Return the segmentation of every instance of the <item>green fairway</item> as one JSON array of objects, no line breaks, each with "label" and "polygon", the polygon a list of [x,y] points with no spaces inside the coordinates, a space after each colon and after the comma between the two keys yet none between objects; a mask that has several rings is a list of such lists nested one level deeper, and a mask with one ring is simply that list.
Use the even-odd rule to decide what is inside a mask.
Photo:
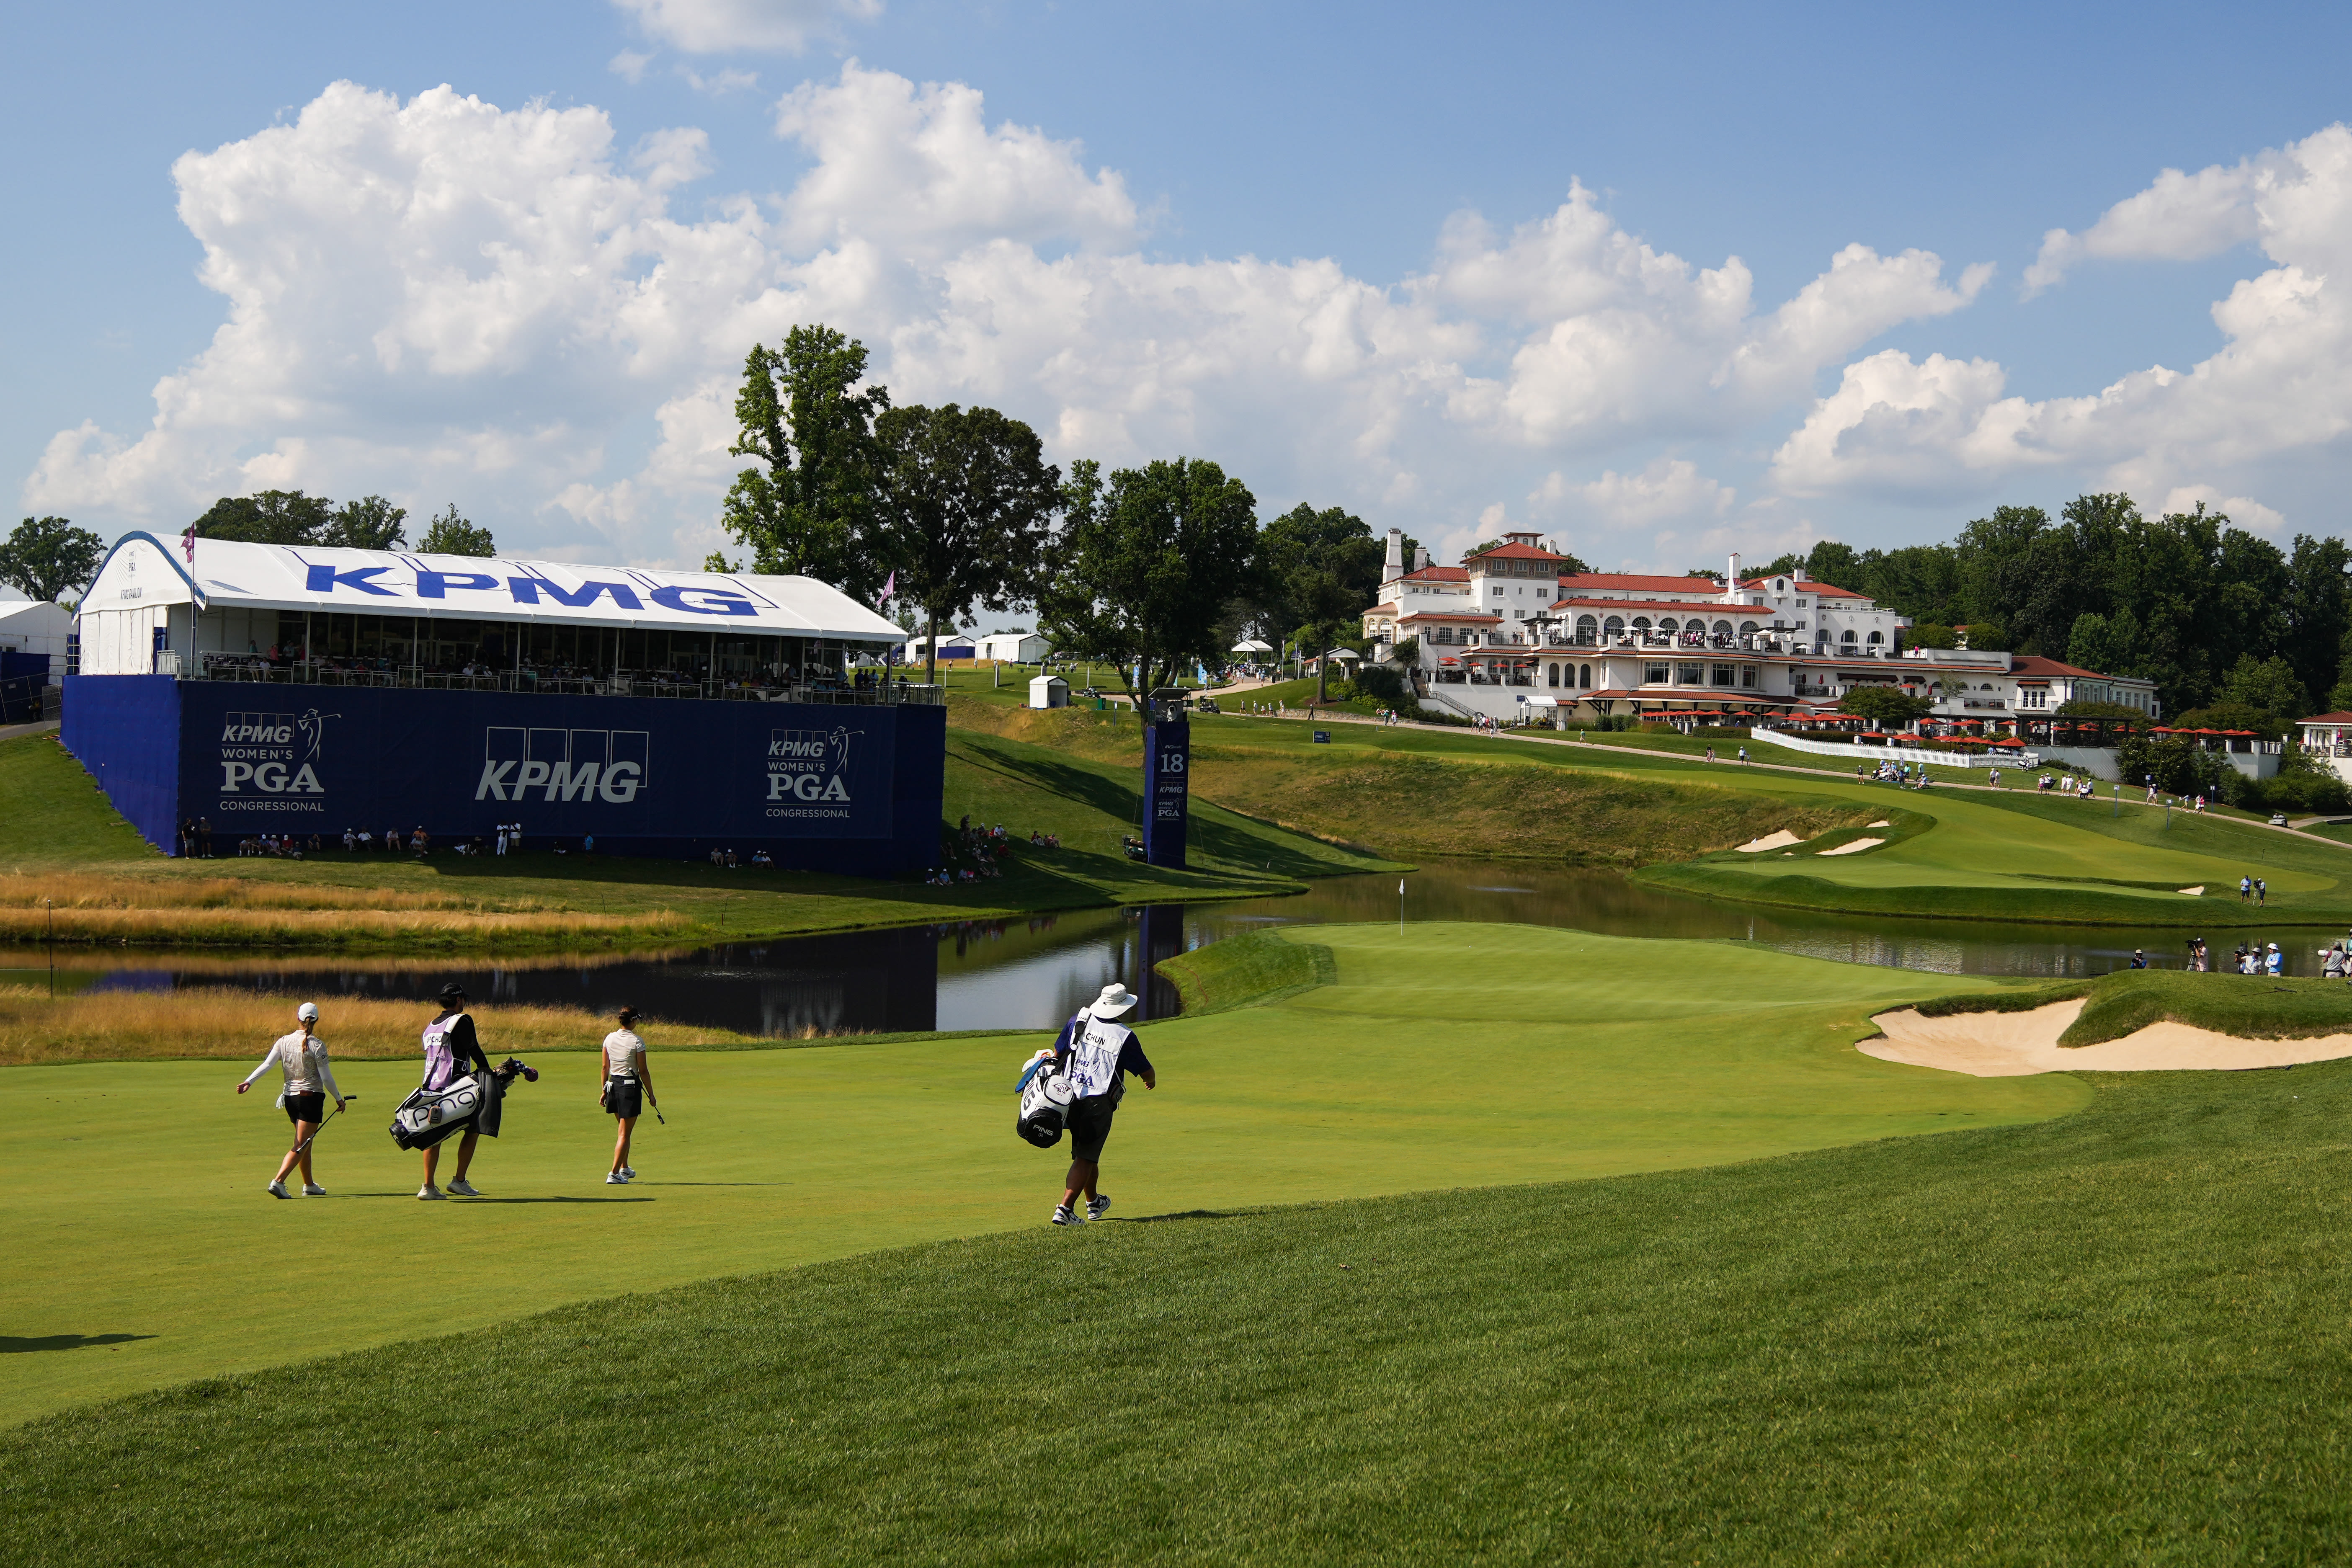
[{"label": "green fairway", "polygon": [[[321,1135],[318,1168],[331,1198],[278,1203],[262,1194],[285,1125],[264,1096],[233,1097],[236,1069],[208,1063],[142,1062],[5,1069],[0,1145],[14,1176],[0,1205],[13,1246],[0,1313],[20,1341],[133,1338],[14,1360],[0,1419],[17,1419],[110,1394],[438,1331],[476,1329],[556,1304],[919,1241],[1041,1225],[1057,1194],[1066,1152],[1034,1151],[1013,1137],[1012,1080],[1034,1036],[659,1057],[655,1070],[670,1125],[641,1128],[636,1185],[601,1185],[611,1141],[590,1055],[540,1056],[542,1082],[516,1088],[504,1138],[485,1143],[476,1180],[494,1202],[417,1204],[418,1159],[397,1152],[382,1129],[415,1073],[403,1063],[351,1063],[338,1074],[366,1108]],[[1643,942],[1513,925],[1312,927],[1311,941],[1336,954],[1336,982],[1276,1002],[1146,1028],[1161,1088],[1129,1092],[1104,1177],[1129,1214],[1176,1212],[1686,1167],[1895,1135],[2036,1120],[2074,1110],[2085,1093],[2072,1079],[1975,1079],[1876,1062],[1850,1048],[1884,1005],[2001,983],[1825,963],[1715,942]]]},{"label": "green fairway", "polygon": [[[2352,1147],[2352,1065],[2281,1072],[2105,1078],[2086,1111],[2040,1125],[1884,1142],[1724,1168],[1252,1212],[1220,1207],[1137,1223],[969,1239],[569,1310],[505,1329],[202,1384],[0,1435],[7,1561],[91,1564],[540,1563],[615,1559],[662,1563],[2319,1563],[2352,1556],[2343,1406],[2352,1393],[2352,1245],[2337,1174]],[[257,1336],[299,1314],[244,1313]]]}]

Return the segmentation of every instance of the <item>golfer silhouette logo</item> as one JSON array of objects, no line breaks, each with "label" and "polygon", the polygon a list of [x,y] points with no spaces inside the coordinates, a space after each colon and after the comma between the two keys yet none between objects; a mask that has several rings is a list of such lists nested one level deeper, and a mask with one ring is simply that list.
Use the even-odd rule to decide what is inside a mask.
[{"label": "golfer silhouette logo", "polygon": [[314,708],[306,710],[297,721],[297,727],[307,742],[307,749],[301,760],[305,763],[320,761],[322,747],[325,723],[329,719],[341,719],[341,713],[322,715]]}]

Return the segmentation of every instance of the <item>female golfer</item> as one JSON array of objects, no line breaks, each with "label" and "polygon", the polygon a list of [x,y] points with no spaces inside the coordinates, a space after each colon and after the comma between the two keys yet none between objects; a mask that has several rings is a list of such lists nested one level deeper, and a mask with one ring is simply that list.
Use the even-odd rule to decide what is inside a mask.
[{"label": "female golfer", "polygon": [[[439,997],[440,1012],[423,1032],[422,1040],[426,1064],[423,1086],[430,1089],[441,1089],[468,1072],[487,1077],[491,1068],[478,1040],[474,1021],[464,1009],[467,997],[457,982],[444,985]],[[446,1190],[449,1194],[469,1197],[480,1195],[466,1178],[479,1139],[478,1125],[469,1122],[461,1137],[456,1174]],[[422,1150],[424,1183],[417,1195],[420,1200],[440,1200],[446,1194],[434,1184],[440,1147],[437,1142]]]},{"label": "female golfer", "polygon": [[609,1184],[624,1184],[636,1174],[628,1163],[634,1122],[642,1115],[644,1095],[652,1093],[645,1045],[632,1028],[639,1015],[634,1007],[623,1006],[617,1013],[618,1028],[607,1035],[602,1046],[605,1076],[599,1104],[615,1118],[618,1130],[611,1170],[604,1181]]},{"label": "female golfer", "polygon": [[305,1196],[326,1195],[313,1178],[312,1156],[308,1145],[322,1123],[324,1095],[332,1093],[340,1110],[345,1103],[330,1068],[326,1046],[311,1032],[320,1015],[315,1004],[306,1002],[298,1008],[299,1028],[275,1041],[260,1063],[236,1089],[240,1096],[274,1064],[281,1068],[286,1085],[280,1100],[293,1124],[293,1142],[267,1190],[274,1198],[289,1198],[283,1182],[299,1162]]}]

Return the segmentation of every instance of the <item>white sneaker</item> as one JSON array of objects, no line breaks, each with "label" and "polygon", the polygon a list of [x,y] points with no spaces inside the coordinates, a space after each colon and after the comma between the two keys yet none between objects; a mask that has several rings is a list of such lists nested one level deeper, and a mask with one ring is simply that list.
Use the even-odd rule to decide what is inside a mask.
[{"label": "white sneaker", "polygon": [[266,1188],[270,1196],[280,1199],[287,1199],[290,1197],[281,1180],[274,1179]]},{"label": "white sneaker", "polygon": [[626,1179],[620,1172],[609,1172],[604,1180],[606,1184],[626,1184]]},{"label": "white sneaker", "polygon": [[446,1189],[448,1195],[472,1197],[480,1195],[478,1190],[463,1178],[452,1182]]},{"label": "white sneaker", "polygon": [[1066,1206],[1057,1205],[1053,1212],[1051,1222],[1055,1226],[1066,1226],[1081,1225],[1083,1221]]},{"label": "white sneaker", "polygon": [[624,1164],[619,1173],[625,1179],[633,1181],[637,1174],[632,1167]]},{"label": "white sneaker", "polygon": [[1088,1221],[1101,1220],[1110,1205],[1110,1201],[1108,1195],[1098,1195],[1088,1201],[1086,1206],[1086,1216]]},{"label": "white sneaker", "polygon": [[420,1187],[417,1196],[420,1201],[442,1201],[445,1194],[438,1189],[429,1183]]},{"label": "white sneaker", "polygon": [[311,1197],[327,1195],[326,1191],[323,1187],[312,1183],[305,1183],[303,1189],[304,1195]]}]

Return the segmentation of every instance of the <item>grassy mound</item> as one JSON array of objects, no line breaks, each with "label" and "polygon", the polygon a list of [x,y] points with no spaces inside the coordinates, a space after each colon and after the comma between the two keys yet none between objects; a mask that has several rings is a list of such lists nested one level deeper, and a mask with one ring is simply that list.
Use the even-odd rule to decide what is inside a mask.
[{"label": "grassy mound", "polygon": [[[16,1558],[88,1563],[548,1562],[613,1553],[659,1563],[1342,1562],[2320,1562],[2352,1554],[2341,1425],[2323,1416],[2352,1394],[2352,1239],[2334,1174],[2351,1148],[2352,1068],[2105,1079],[2084,1113],[2041,1125],[1870,1144],[1727,1168],[1266,1211],[1126,1209],[1158,1220],[961,1241],[560,1311],[504,1329],[208,1383],[53,1420],[0,1437],[0,1485]],[[332,1477],[330,1501],[288,1477]]]},{"label": "grassy mound", "polygon": [[[142,1388],[431,1333],[483,1328],[562,1303],[1039,1223],[1059,1193],[1067,1151],[1039,1152],[1013,1136],[1014,1074],[1045,1036],[863,1042],[793,1050],[654,1052],[665,1125],[641,1126],[634,1160],[644,1179],[622,1190],[603,1185],[613,1131],[596,1105],[599,1022],[583,1019],[572,1050],[530,1057],[542,1080],[519,1088],[473,1175],[485,1202],[417,1204],[418,1163],[384,1135],[392,1107],[416,1081],[415,1059],[371,1062],[339,1054],[337,1079],[362,1100],[320,1137],[317,1169],[331,1198],[277,1204],[261,1192],[286,1142],[273,1082],[241,1099],[230,1092],[278,1023],[255,1031],[241,1062],[141,1061],[11,1068],[1,1073],[0,1163],[10,1171],[10,1269],[0,1275],[0,1321],[12,1336],[133,1335],[91,1355],[19,1355],[0,1389],[0,1424]],[[1894,1067],[1852,1050],[1874,1012],[1950,991],[1997,991],[1999,983],[1814,961],[1719,942],[1639,942],[1528,927],[1429,924],[1288,929],[1330,952],[1335,979],[1268,1004],[1146,1026],[1160,1088],[1130,1092],[1108,1153],[1110,1191],[1167,1209],[1212,1209],[1699,1165],[1878,1138],[2047,1118],[2078,1107],[2085,1093],[2063,1076],[1990,1080]],[[364,1016],[335,1002],[320,1032],[341,1054]],[[482,1037],[494,1056],[520,1042],[487,1006]]]},{"label": "grassy mound", "polygon": [[1917,1010],[1929,1016],[2027,1010],[2080,997],[2087,999],[2081,1014],[2059,1038],[2061,1047],[2089,1046],[2124,1037],[2155,1023],[2176,1022],[2242,1039],[2304,1039],[2352,1032],[2352,988],[2337,981],[2127,969],[2087,981],[2066,982],[1981,995],[1947,995],[1920,1003]]},{"label": "grassy mound", "polygon": [[1337,962],[1330,949],[1319,943],[1290,941],[1271,931],[1259,931],[1220,941],[1158,963],[1154,968],[1177,986],[1186,1016],[1197,1017],[1239,1006],[1274,1002],[1338,979]]}]

